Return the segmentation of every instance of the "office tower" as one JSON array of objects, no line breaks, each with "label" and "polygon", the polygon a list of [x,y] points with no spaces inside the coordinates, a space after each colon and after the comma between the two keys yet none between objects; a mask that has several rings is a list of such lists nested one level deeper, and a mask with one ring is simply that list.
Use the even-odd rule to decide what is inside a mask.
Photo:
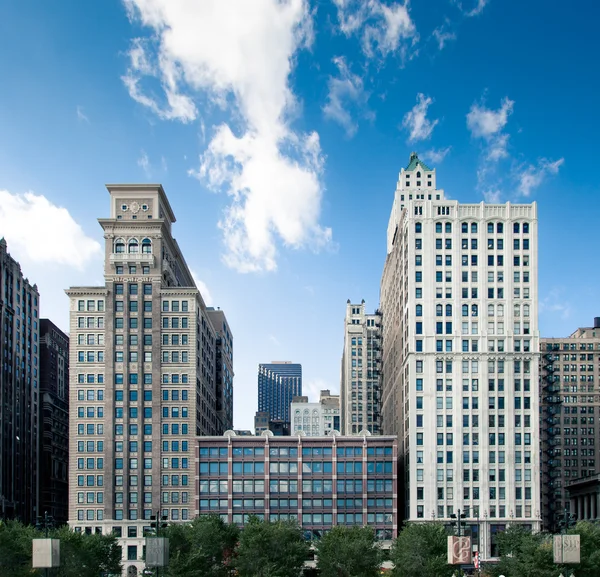
[{"label": "office tower", "polygon": [[105,239],[104,285],[96,287],[73,287],[66,291],[70,299],[70,486],[69,523],[77,531],[115,533],[121,536],[126,570],[131,564],[141,571],[144,529],[150,526],[150,517],[158,511],[170,521],[188,520],[193,516],[194,451],[196,435],[215,435],[219,429],[216,401],[216,345],[218,334],[209,319],[205,305],[172,232],[175,217],[161,185],[107,185],[110,196],[110,217],[99,219]]},{"label": "office tower", "polygon": [[[554,533],[560,529],[559,522],[563,519],[565,507],[580,518],[594,519],[600,516],[600,503],[596,500],[599,489],[598,476],[600,472],[596,451],[600,443],[600,434],[597,421],[600,410],[598,387],[600,380],[600,318],[595,317],[593,327],[581,327],[566,338],[540,338],[540,367],[542,486],[542,510],[543,528]],[[569,497],[574,498],[572,494],[577,493],[576,508],[571,509]],[[582,490],[589,484],[590,492]]]},{"label": "office tower", "polygon": [[290,405],[293,397],[302,395],[302,365],[289,361],[274,361],[269,364],[260,364],[258,371],[258,412],[269,413],[269,420],[286,422],[289,430],[290,416]]},{"label": "office tower", "polygon": [[39,400],[39,295],[36,284],[32,285],[23,275],[19,264],[8,254],[6,242],[3,237],[0,241],[0,356],[2,364],[0,368],[0,465],[0,512],[3,518],[15,518],[27,523],[35,522],[39,507],[38,436]]},{"label": "office tower", "polygon": [[47,512],[59,524],[67,523],[68,517],[68,481],[69,395],[69,337],[48,319],[40,319],[40,388],[39,459],[40,498],[39,516]]},{"label": "office tower", "polygon": [[404,517],[409,520],[434,519],[446,521],[459,510],[467,513],[469,528],[479,542],[482,560],[497,555],[496,535],[510,523],[540,529],[539,404],[538,379],[537,204],[465,204],[445,199],[443,190],[436,188],[436,171],[429,168],[413,152],[407,168],[400,171],[387,233],[387,255],[381,283],[381,304],[383,316],[383,433],[399,435]]},{"label": "office tower", "polygon": [[381,376],[381,316],[380,311],[370,314],[366,313],[364,300],[359,304],[352,304],[349,299],[346,306],[344,344],[341,367],[341,425],[343,434],[354,434],[366,429],[375,435],[381,432],[380,396]]},{"label": "office tower", "polygon": [[[276,437],[268,433],[258,436],[237,436],[231,431],[224,436],[198,438],[197,474],[199,478],[196,508],[201,515],[218,512],[228,523],[244,526],[252,515],[271,521],[293,521],[301,525],[307,539],[318,539],[326,531],[337,525],[371,526],[383,548],[389,548],[398,531],[397,484],[397,467],[398,439],[394,436],[389,437],[364,435],[352,436],[330,435],[326,437]],[[220,492],[215,501],[215,486]]]},{"label": "office tower", "polygon": [[291,434],[296,435],[302,432],[307,436],[325,436],[330,434],[334,431],[340,432],[340,399],[339,395],[331,395],[330,390],[322,390],[320,393],[320,398],[318,402],[310,403],[307,396],[302,396],[294,397],[291,404],[291,409],[292,425]]},{"label": "office tower", "polygon": [[219,422],[218,427],[218,433],[222,435],[225,431],[233,429],[233,338],[232,333],[224,313],[222,310],[211,307],[207,307],[207,314],[217,334],[216,347],[216,408]]}]

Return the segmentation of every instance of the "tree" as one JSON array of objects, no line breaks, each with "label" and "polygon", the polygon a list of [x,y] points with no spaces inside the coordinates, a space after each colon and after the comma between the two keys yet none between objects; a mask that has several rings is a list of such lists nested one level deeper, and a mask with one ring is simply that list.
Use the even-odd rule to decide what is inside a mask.
[{"label": "tree", "polygon": [[382,557],[381,550],[376,544],[374,531],[369,527],[348,527],[339,525],[335,527],[323,536],[317,547],[317,566],[322,577],[377,577]]},{"label": "tree", "polygon": [[456,569],[453,565],[447,565],[447,540],[448,534],[443,523],[435,522],[426,523],[410,523],[405,526],[398,536],[392,549],[391,558],[395,566],[392,573],[394,577],[451,577]]},{"label": "tree", "polygon": [[32,570],[32,539],[41,537],[40,533],[31,526],[24,525],[18,521],[8,521],[4,522],[0,522],[0,574],[3,577],[30,577],[41,574],[39,572]]},{"label": "tree", "polygon": [[549,534],[533,533],[520,525],[516,524],[508,527],[504,532],[498,533],[497,540],[500,559],[498,563],[493,565],[486,565],[483,570],[492,577],[502,575],[517,575],[521,577],[558,577],[561,568],[553,563],[552,538]]},{"label": "tree", "polygon": [[234,563],[240,577],[298,577],[304,563],[308,556],[310,547],[303,537],[302,530],[292,522],[278,522],[274,523],[261,521],[255,517],[250,517],[249,521],[241,532]]},{"label": "tree", "polygon": [[169,538],[169,545],[170,557],[167,575],[171,577],[220,577],[229,575],[233,552],[239,537],[239,531],[235,525],[228,525],[220,517],[211,515],[199,517],[186,524],[172,524],[167,529],[164,536]]}]

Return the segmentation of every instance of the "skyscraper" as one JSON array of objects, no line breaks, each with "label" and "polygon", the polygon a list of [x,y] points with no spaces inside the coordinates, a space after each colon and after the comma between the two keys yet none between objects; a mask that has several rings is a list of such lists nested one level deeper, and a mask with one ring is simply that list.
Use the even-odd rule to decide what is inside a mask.
[{"label": "skyscraper", "polygon": [[150,517],[158,511],[171,521],[186,520],[194,516],[194,440],[196,435],[216,435],[220,428],[216,405],[216,353],[218,334],[211,322],[204,303],[171,230],[176,219],[161,185],[107,185],[110,196],[110,218],[99,219],[105,238],[104,285],[96,287],[73,287],[66,291],[70,299],[70,449],[71,453],[69,523],[76,531],[116,533],[122,537],[125,566],[143,567],[142,552],[144,529],[150,526]]},{"label": "skyscraper", "polygon": [[[559,530],[565,507],[570,510],[568,484],[576,479],[583,480],[600,473],[597,451],[600,444],[600,432],[597,421],[600,405],[597,393],[600,379],[600,318],[596,317],[592,327],[580,327],[568,337],[542,338],[540,344],[540,382],[542,437],[541,447],[542,463],[542,514],[544,529],[553,532]],[[585,504],[583,511],[570,511],[579,517],[594,518],[600,515],[600,505],[594,495],[593,499]]]},{"label": "skyscraper", "polygon": [[445,200],[444,192],[436,187],[436,174],[413,153],[406,169],[400,171],[387,233],[387,255],[381,283],[381,304],[383,316],[383,433],[399,435],[404,517],[412,521],[427,519],[447,520],[459,510],[466,512],[470,531],[477,536],[483,560],[497,554],[496,536],[508,523],[540,528],[539,405],[538,381],[537,204],[461,204],[455,200]]},{"label": "skyscraper", "polygon": [[216,347],[216,408],[219,422],[218,429],[220,434],[233,429],[233,337],[227,320],[223,311],[212,307],[207,307],[207,314],[217,334]]},{"label": "skyscraper", "polygon": [[260,364],[258,371],[258,412],[269,413],[269,420],[279,420],[287,423],[289,431],[290,417],[290,407],[293,397],[302,395],[302,365],[288,361],[274,361],[269,364]]},{"label": "skyscraper", "polygon": [[374,434],[380,434],[380,407],[381,317],[380,311],[370,314],[366,313],[364,300],[359,304],[352,304],[348,299],[346,308],[344,342],[341,369],[341,405],[340,403],[342,434],[346,435],[355,434],[364,429]]},{"label": "skyscraper", "polygon": [[40,397],[39,456],[40,501],[39,514],[43,515],[46,511],[58,523],[66,523],[68,519],[68,497],[69,379],[69,338],[48,319],[40,319]]},{"label": "skyscraper", "polygon": [[39,458],[38,447],[40,390],[39,375],[39,295],[36,284],[32,285],[23,275],[19,263],[13,259],[7,251],[7,242],[2,238],[0,242],[0,382],[0,485],[0,512],[3,518],[16,518],[26,523],[34,522],[39,512]]}]

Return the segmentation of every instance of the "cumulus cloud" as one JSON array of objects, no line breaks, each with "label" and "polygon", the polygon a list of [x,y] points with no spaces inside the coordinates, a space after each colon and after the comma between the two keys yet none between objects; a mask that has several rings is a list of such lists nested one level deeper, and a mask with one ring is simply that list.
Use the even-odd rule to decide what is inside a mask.
[{"label": "cumulus cloud", "polygon": [[351,137],[355,134],[358,128],[357,121],[353,118],[352,109],[357,107],[362,108],[366,105],[369,95],[364,91],[363,80],[357,75],[352,73],[343,57],[337,57],[332,60],[338,68],[338,76],[330,76],[328,83],[328,98],[323,110],[325,116],[337,122],[345,129],[348,136]]},{"label": "cumulus cloud", "polygon": [[57,206],[43,196],[28,192],[21,194],[0,189],[0,230],[14,252],[27,262],[60,265],[82,270],[90,260],[101,254],[100,243],[86,235],[80,226],[72,217],[66,208]]},{"label": "cumulus cloud", "polygon": [[337,10],[340,31],[347,36],[356,35],[360,37],[365,55],[370,58],[377,56],[384,58],[393,53],[398,53],[403,62],[407,57],[409,49],[417,43],[419,38],[415,25],[410,16],[408,0],[403,3],[399,2],[388,5],[379,0],[333,0]]},{"label": "cumulus cloud", "polygon": [[493,204],[497,204],[501,202],[502,195],[500,190],[496,189],[491,189],[483,191],[483,196],[486,203]]},{"label": "cumulus cloud", "polygon": [[506,97],[502,101],[500,107],[496,110],[488,108],[482,103],[474,103],[467,115],[467,126],[474,138],[480,138],[484,140],[487,146],[485,154],[487,160],[493,163],[501,159],[508,157],[508,147],[509,135],[503,131],[507,124],[509,116],[512,114],[515,102]]},{"label": "cumulus cloud", "polygon": [[405,116],[403,120],[402,126],[409,131],[409,141],[414,142],[422,140],[427,140],[431,135],[435,127],[438,123],[438,120],[428,120],[427,115],[428,108],[433,102],[432,97],[427,97],[420,92],[417,96],[417,103]]},{"label": "cumulus cloud", "polygon": [[[189,122],[198,118],[198,101],[204,97],[211,103],[232,111],[230,120],[216,127],[198,168],[191,173],[214,189],[226,191],[232,199],[220,223],[226,249],[224,262],[242,272],[275,269],[278,239],[288,246],[319,248],[330,241],[331,230],[319,224],[323,186],[321,180],[323,160],[318,133],[298,133],[289,125],[297,106],[289,81],[296,53],[312,43],[312,14],[307,0],[253,0],[207,0],[193,4],[183,0],[124,0],[130,18],[139,20],[149,31],[147,38],[132,40],[129,68],[123,79],[132,98],[162,118]],[[163,98],[143,90],[143,80],[148,78],[160,81]]]},{"label": "cumulus cloud", "polygon": [[557,174],[564,161],[564,157],[552,162],[544,158],[539,161],[537,165],[529,165],[516,171],[516,177],[518,184],[518,189],[519,193],[526,197],[530,195],[533,190],[541,185],[548,176]]},{"label": "cumulus cloud", "polygon": [[425,151],[420,155],[423,160],[430,163],[435,164],[440,164],[450,152],[452,147],[448,146],[449,147],[438,149],[432,149]]},{"label": "cumulus cloud", "polygon": [[214,302],[210,291],[208,287],[205,282],[198,277],[194,270],[189,269],[195,284],[202,296],[206,306],[213,306]]}]

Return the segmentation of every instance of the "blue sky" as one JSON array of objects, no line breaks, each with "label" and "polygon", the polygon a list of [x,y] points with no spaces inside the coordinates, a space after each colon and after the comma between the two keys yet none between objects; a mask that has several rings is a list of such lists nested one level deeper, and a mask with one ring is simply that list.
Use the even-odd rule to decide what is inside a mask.
[{"label": "blue sky", "polygon": [[259,362],[290,360],[303,363],[305,390],[314,396],[320,388],[338,389],[345,305],[347,298],[376,307],[385,252],[385,233],[398,173],[413,149],[437,169],[438,184],[452,198],[464,201],[539,202],[540,280],[540,324],[542,335],[563,336],[600,314],[598,305],[597,217],[600,199],[595,169],[600,122],[597,110],[599,38],[595,29],[600,7],[587,2],[584,11],[548,0],[431,0],[410,2],[335,0],[134,0],[105,2],[5,0],[0,8],[0,233],[42,294],[42,314],[67,328],[67,301],[62,289],[74,284],[91,285],[102,283],[101,230],[95,219],[109,215],[106,182],[162,182],[178,219],[173,231],[208,302],[225,309],[235,338],[235,426],[250,429],[256,405],[256,369]]}]

